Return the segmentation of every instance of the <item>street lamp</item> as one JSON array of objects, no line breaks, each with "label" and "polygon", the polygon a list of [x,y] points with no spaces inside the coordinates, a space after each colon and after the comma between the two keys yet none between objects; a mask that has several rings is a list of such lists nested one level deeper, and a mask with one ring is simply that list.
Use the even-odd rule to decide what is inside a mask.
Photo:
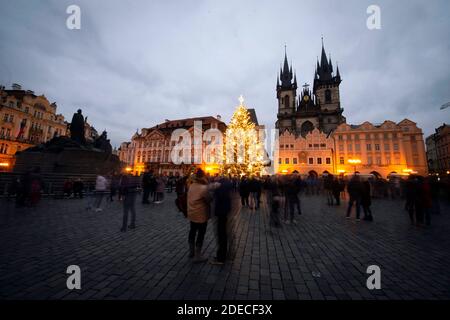
[{"label": "street lamp", "polygon": [[356,168],[357,164],[360,164],[361,162],[361,160],[359,159],[348,159],[348,163],[352,164],[354,167],[354,171],[356,174]]}]

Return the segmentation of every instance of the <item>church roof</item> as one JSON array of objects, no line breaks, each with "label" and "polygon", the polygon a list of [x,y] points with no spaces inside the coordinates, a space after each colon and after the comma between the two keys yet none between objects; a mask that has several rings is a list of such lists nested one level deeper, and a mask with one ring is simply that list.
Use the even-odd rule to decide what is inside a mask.
[{"label": "church roof", "polygon": [[250,115],[250,120],[257,126],[259,125],[258,122],[255,109],[251,108],[252,109],[247,109]]}]

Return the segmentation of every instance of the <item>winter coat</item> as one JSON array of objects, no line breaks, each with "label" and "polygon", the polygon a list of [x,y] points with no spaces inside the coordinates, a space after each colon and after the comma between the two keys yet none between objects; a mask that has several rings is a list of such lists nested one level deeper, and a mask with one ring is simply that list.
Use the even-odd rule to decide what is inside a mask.
[{"label": "winter coat", "polygon": [[188,211],[188,219],[195,223],[205,223],[209,219],[210,211],[210,196],[207,185],[206,180],[197,179],[189,186],[187,199]]}]

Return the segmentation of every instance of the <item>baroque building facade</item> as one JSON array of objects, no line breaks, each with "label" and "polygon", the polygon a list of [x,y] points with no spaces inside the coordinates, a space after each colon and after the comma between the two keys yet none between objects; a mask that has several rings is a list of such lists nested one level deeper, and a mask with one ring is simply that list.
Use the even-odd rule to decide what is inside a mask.
[{"label": "baroque building facade", "polygon": [[428,173],[426,156],[422,130],[414,122],[407,119],[397,123],[388,120],[376,125],[366,121],[360,125],[350,125],[346,123],[341,104],[339,87],[342,80],[338,66],[335,73],[331,59],[328,59],[322,42],[321,60],[317,61],[312,92],[306,83],[299,97],[297,97],[297,77],[289,64],[285,53],[283,66],[277,79],[277,91],[278,109],[276,127],[279,131],[277,153],[275,157],[275,172],[283,174],[297,172],[302,174],[318,176],[323,173],[348,174],[357,171],[364,174],[372,174],[376,176],[386,178],[389,174],[406,175],[412,172],[424,175]]},{"label": "baroque building facade", "polygon": [[430,172],[443,174],[444,173],[448,173],[450,170],[450,125],[444,123],[444,124],[439,127],[435,129],[435,133],[432,134],[426,138],[427,154],[427,159]]},{"label": "baroque building facade", "polygon": [[[400,122],[385,121],[381,124],[375,125],[368,122],[358,125],[341,124],[331,134],[327,135],[316,128],[304,138],[288,132],[280,133],[278,159],[276,173],[290,173],[296,171],[302,174],[318,176],[326,172],[336,174],[351,174],[355,171],[384,178],[391,174],[402,175],[413,173],[424,175],[428,174],[422,130],[412,121],[405,119]],[[359,163],[351,163],[357,159]]]},{"label": "baroque building facade", "polygon": [[14,165],[15,153],[40,143],[44,143],[56,136],[66,135],[67,131],[67,124],[64,120],[64,116],[56,113],[57,106],[55,102],[51,103],[44,95],[37,96],[33,91],[27,90],[23,90],[19,84],[14,84],[10,90],[0,86],[0,171],[11,171]]},{"label": "baroque building facade", "polygon": [[[123,142],[118,149],[119,158],[124,164],[128,166],[127,170],[139,175],[148,168],[157,174],[169,175],[181,175],[187,172],[194,165],[203,169],[210,174],[215,173],[218,169],[214,162],[214,153],[200,152],[200,159],[194,159],[196,152],[194,142],[190,147],[189,161],[176,164],[172,160],[172,151],[178,141],[172,140],[173,134],[177,129],[184,129],[188,131],[193,143],[196,135],[202,137],[200,150],[205,150],[210,143],[204,134],[209,129],[217,129],[224,135],[226,128],[226,124],[222,122],[220,116],[214,117],[213,116],[202,117],[173,120],[168,120],[150,128],[144,128],[134,134],[130,142]],[[201,122],[201,127],[195,128],[195,121]],[[183,149],[178,156],[183,157]]]}]

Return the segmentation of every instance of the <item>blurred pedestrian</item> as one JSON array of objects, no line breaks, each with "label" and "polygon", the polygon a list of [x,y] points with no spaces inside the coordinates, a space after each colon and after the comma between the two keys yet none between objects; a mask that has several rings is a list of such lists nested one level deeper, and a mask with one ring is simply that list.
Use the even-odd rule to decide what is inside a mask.
[{"label": "blurred pedestrian", "polygon": [[131,213],[130,223],[128,226],[129,229],[135,229],[136,225],[136,218],[135,203],[139,185],[139,178],[129,174],[122,176],[120,183],[120,193],[123,198],[123,215],[122,226],[120,230],[122,233],[127,231],[128,218],[128,214]]},{"label": "blurred pedestrian", "polygon": [[95,202],[94,206],[96,212],[101,212],[103,209],[101,207],[102,200],[107,189],[107,181],[105,177],[99,174],[96,178],[95,189]]},{"label": "blurred pedestrian", "polygon": [[210,212],[210,204],[211,198],[208,190],[207,181],[204,173],[201,169],[197,169],[196,173],[192,177],[191,183],[188,189],[187,203],[188,207],[188,218],[190,221],[190,228],[188,240],[189,245],[190,257],[194,257],[194,262],[199,263],[208,260],[202,256],[202,248]]},{"label": "blurred pedestrian", "polygon": [[217,241],[218,243],[217,256],[209,263],[219,265],[223,265],[226,261],[228,249],[228,244],[227,225],[229,217],[232,207],[232,199],[231,194],[233,186],[230,180],[226,178],[220,178],[218,181],[219,187],[215,189],[214,194],[214,203],[215,209],[214,211],[217,218]]},{"label": "blurred pedestrian", "polygon": [[360,210],[361,202],[362,186],[359,175],[355,173],[351,179],[350,180],[347,186],[347,190],[349,194],[349,199],[347,213],[346,218],[350,218],[352,206],[355,205],[356,209],[356,221],[360,221]]},{"label": "blurred pedestrian", "polygon": [[361,205],[363,209],[364,215],[364,216],[363,220],[368,221],[373,221],[373,218],[370,206],[371,206],[371,193],[370,182],[368,181],[364,181],[363,183],[362,181],[361,198]]}]

